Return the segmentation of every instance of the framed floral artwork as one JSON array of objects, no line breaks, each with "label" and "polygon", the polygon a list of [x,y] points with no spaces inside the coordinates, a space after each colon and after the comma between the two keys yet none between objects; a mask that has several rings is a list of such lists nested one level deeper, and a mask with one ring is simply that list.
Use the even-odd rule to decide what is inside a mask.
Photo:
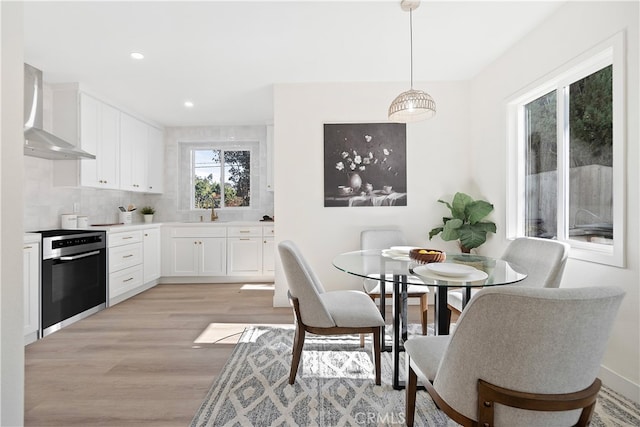
[{"label": "framed floral artwork", "polygon": [[379,206],[383,207],[407,206],[406,154],[406,125],[399,123],[367,123],[363,124],[324,124],[324,207],[334,207]]}]

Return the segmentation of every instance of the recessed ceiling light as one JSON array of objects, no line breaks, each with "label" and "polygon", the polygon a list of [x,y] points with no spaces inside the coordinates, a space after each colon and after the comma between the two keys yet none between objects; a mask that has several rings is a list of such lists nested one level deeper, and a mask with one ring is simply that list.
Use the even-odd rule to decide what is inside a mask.
[{"label": "recessed ceiling light", "polygon": [[193,102],[189,101],[185,101],[184,104],[185,107],[190,108],[194,106]]},{"label": "recessed ceiling light", "polygon": [[141,53],[137,52],[133,52],[130,54],[131,58],[135,59],[140,60],[144,58],[144,55]]}]

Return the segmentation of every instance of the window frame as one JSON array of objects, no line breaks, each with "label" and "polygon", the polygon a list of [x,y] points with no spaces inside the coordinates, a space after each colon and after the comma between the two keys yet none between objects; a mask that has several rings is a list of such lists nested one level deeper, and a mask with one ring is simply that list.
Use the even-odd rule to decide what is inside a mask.
[{"label": "window frame", "polygon": [[223,202],[220,207],[214,208],[218,211],[244,211],[256,209],[256,203],[258,203],[255,196],[257,187],[257,169],[256,158],[259,146],[259,141],[251,141],[226,141],[204,142],[191,142],[179,141],[178,190],[178,194],[188,189],[188,203],[186,198],[178,198],[178,211],[199,213],[211,211],[207,209],[194,208],[194,198],[195,184],[194,179],[195,155],[194,151],[199,150],[219,150],[223,152],[232,151],[250,151],[250,190],[251,198],[248,206],[228,206]]},{"label": "window frame", "polygon": [[[624,33],[620,32],[574,59],[549,75],[530,85],[512,97],[507,102],[507,228],[507,238],[511,239],[525,236],[525,174],[526,168],[525,105],[534,100],[552,91],[556,90],[556,109],[557,113],[558,157],[557,201],[558,217],[557,231],[558,239],[571,245],[570,257],[576,259],[619,267],[625,267],[626,155],[625,72],[624,54],[625,50]],[[567,101],[569,85],[609,65],[612,66],[613,171],[613,245],[577,241],[569,238],[569,179],[569,129]]]}]

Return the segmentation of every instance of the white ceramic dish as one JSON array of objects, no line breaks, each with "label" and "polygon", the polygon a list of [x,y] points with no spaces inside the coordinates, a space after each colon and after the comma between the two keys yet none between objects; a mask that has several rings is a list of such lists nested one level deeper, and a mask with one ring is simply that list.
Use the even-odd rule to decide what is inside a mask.
[{"label": "white ceramic dish", "polygon": [[431,263],[424,266],[429,270],[433,272],[442,276],[453,277],[463,277],[478,271],[478,270],[473,267],[467,265],[452,263]]},{"label": "white ceramic dish", "polygon": [[389,252],[394,252],[398,254],[408,256],[411,250],[413,249],[417,249],[417,247],[411,246],[393,246],[389,248]]}]

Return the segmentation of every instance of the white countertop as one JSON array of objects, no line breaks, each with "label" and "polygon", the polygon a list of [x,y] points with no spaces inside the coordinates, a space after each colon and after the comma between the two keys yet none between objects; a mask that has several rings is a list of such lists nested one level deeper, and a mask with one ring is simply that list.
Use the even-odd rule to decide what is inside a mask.
[{"label": "white countertop", "polygon": [[24,243],[39,243],[41,240],[41,235],[38,233],[24,233],[23,240]]},{"label": "white countertop", "polygon": [[[185,221],[148,223],[116,224],[93,225],[83,230],[93,231],[119,232],[130,231],[154,228],[158,228],[162,226],[181,227],[216,227],[239,226],[272,226],[276,223],[273,221],[257,221],[214,221],[216,222],[207,221],[201,222],[197,221],[193,222]],[[24,243],[34,243],[40,241],[40,233],[24,233]]]}]

